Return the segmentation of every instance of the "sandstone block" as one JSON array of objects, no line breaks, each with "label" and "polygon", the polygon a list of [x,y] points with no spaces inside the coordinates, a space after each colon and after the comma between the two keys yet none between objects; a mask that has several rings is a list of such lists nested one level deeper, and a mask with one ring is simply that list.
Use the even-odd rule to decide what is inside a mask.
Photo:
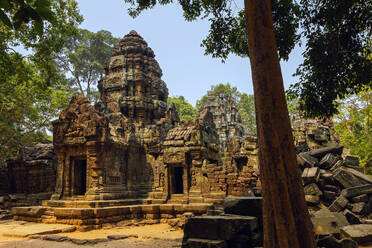
[{"label": "sandstone block", "polygon": [[359,244],[363,244],[367,243],[372,242],[372,225],[364,224],[360,224],[358,225],[348,225],[341,228],[341,235],[344,237],[350,238],[355,241]]}]

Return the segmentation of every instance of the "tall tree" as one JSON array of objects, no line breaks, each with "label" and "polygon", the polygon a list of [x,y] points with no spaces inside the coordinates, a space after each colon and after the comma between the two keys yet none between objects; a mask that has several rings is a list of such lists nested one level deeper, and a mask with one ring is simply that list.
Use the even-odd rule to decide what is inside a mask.
[{"label": "tall tree", "polygon": [[71,75],[70,79],[74,87],[76,87],[80,93],[84,94],[92,101],[98,100],[99,94],[96,86],[99,79],[103,77],[105,61],[106,63],[110,58],[113,46],[120,40],[117,38],[113,37],[109,31],[101,30],[95,33],[84,29],[79,29],[75,35],[65,37],[65,43],[62,50],[58,53],[55,54],[56,62],[66,75]]},{"label": "tall tree", "polygon": [[174,103],[177,111],[179,115],[180,119],[180,121],[184,121],[191,120],[195,118],[198,112],[197,112],[196,108],[195,108],[189,103],[187,101],[183,96],[176,96],[174,97],[168,97],[167,102],[170,103]]},{"label": "tall tree", "polygon": [[[59,51],[63,45],[65,35],[71,35],[76,31],[76,27],[83,19],[78,13],[76,1],[52,0],[50,4],[50,9],[56,19],[55,23],[44,22],[42,35],[34,24],[25,22],[15,29],[0,21],[0,148],[0,164],[4,162],[5,158],[16,154],[20,145],[47,138],[46,130],[50,127],[50,120],[57,116],[59,110],[65,106],[71,93],[67,80],[59,71],[51,54]],[[27,56],[16,51],[21,49],[27,50]]]},{"label": "tall tree", "polygon": [[[313,231],[305,200],[300,177],[300,172],[297,162],[285,96],[276,43],[272,18],[272,13],[270,0],[245,0],[245,25],[248,38],[248,44],[253,80],[256,112],[258,136],[260,173],[262,182],[263,202],[264,246],[268,248],[276,247],[285,248],[309,248],[315,247]],[[207,16],[211,15],[212,29],[224,29],[229,21],[232,12],[228,5],[229,1],[187,1],[179,1],[183,8],[185,17],[191,20],[201,15]],[[133,4],[137,4],[136,9],[132,10],[132,14],[136,15],[143,10],[154,6],[157,1],[138,1],[124,0]],[[290,14],[284,11],[279,14],[285,17]],[[277,1],[281,3],[292,3],[292,1]],[[172,1],[160,1],[161,4],[166,4]]]}]

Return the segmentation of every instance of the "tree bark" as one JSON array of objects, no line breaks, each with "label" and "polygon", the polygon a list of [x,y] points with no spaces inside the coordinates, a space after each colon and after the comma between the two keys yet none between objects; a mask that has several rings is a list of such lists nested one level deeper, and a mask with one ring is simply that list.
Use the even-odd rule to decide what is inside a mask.
[{"label": "tree bark", "polygon": [[285,97],[284,88],[273,28],[270,0],[245,0],[246,27],[247,31],[254,90],[258,138],[260,172],[262,185],[263,201],[264,247],[269,248],[315,248],[315,242],[312,225],[304,197],[304,193],[300,176],[300,170],[297,163],[291,127]]}]

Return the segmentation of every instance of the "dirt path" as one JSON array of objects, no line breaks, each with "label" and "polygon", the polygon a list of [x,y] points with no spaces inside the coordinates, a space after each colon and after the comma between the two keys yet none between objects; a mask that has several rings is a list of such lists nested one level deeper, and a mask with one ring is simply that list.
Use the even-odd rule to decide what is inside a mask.
[{"label": "dirt path", "polygon": [[[33,234],[39,230],[45,230],[49,229],[51,233],[56,229],[60,230],[62,228],[58,226],[53,226],[45,224],[8,221],[0,223],[0,248],[65,248],[92,247],[99,248],[103,247],[118,248],[148,248],[152,247],[163,248],[180,248],[183,234],[182,230],[178,230],[172,229],[168,224],[158,224],[142,226],[135,226],[117,227],[106,229],[102,229],[85,232],[77,232],[79,231],[58,233],[55,235],[64,236],[72,239],[87,240],[102,239],[107,241],[102,241],[95,244],[90,243],[81,245],[75,244],[68,240],[61,242],[29,238],[27,234]],[[118,240],[106,239],[110,235],[124,235],[129,236],[129,238]],[[43,237],[53,234],[47,234],[39,236]]]}]

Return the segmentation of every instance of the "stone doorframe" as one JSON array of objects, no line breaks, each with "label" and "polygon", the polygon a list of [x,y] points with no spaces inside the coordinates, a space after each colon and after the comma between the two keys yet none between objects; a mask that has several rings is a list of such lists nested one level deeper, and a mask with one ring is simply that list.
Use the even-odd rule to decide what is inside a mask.
[{"label": "stone doorframe", "polygon": [[[181,197],[183,198],[187,198],[189,193],[190,183],[189,175],[188,166],[184,164],[174,163],[176,164],[166,164],[165,170],[166,178],[165,176],[166,182],[166,186],[167,198],[169,199]],[[175,190],[176,185],[175,178],[176,175],[174,174],[177,169],[175,168],[182,168],[183,172],[182,175],[182,179],[183,193],[181,194],[172,193],[176,191]]]}]

